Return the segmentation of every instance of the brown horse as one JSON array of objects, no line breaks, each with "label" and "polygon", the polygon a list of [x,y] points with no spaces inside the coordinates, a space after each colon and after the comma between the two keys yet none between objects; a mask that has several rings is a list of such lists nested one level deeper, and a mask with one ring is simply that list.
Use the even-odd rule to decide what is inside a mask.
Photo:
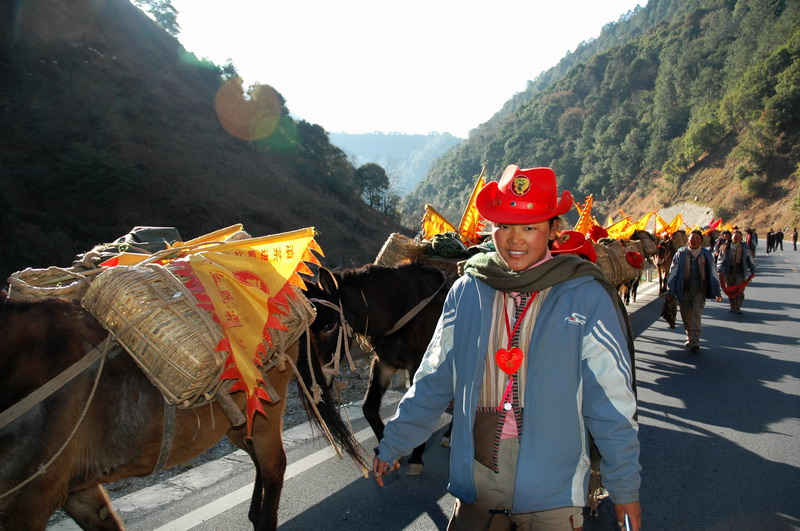
[{"label": "brown horse", "polygon": [[[379,441],[383,437],[384,425],[379,411],[382,398],[398,370],[406,370],[413,376],[420,364],[441,313],[449,284],[443,271],[434,267],[414,263],[393,267],[370,265],[334,272],[320,267],[317,284],[309,285],[307,295],[317,309],[317,317],[310,327],[318,343],[321,358],[329,360],[334,357],[343,317],[353,332],[365,337],[374,350],[370,371],[369,383],[363,405],[363,412]],[[422,454],[425,448],[424,444],[414,450],[409,460],[408,475],[420,474],[423,467]]]},{"label": "brown horse", "polygon": [[[102,484],[151,473],[160,459],[166,402],[129,355],[115,348],[46,399],[0,429],[0,530],[45,530],[50,516],[60,507],[84,529],[123,529]],[[55,299],[32,303],[2,301],[0,305],[0,413],[8,409],[58,375],[106,337],[103,327],[78,305]],[[286,459],[282,443],[282,416],[292,369],[273,366],[265,375],[280,399],[263,405],[267,415],[255,415],[251,438],[246,437],[246,425],[232,426],[216,402],[194,409],[175,410],[174,436],[166,467],[177,465],[203,453],[227,434],[233,443],[248,452],[254,462],[257,476],[248,516],[256,529],[275,529]],[[358,462],[363,464],[360,447],[334,409],[331,397],[327,392],[317,406],[336,440]],[[312,370],[319,382],[324,378],[315,356],[311,356],[311,366],[303,362],[309,357],[298,356],[300,340],[286,350],[289,357],[297,362],[302,379],[310,382]],[[244,407],[243,392],[231,395],[238,407]]]},{"label": "brown horse", "polygon": [[656,263],[659,279],[659,293],[665,293],[667,290],[667,280],[673,257],[678,249],[687,244],[687,237],[684,230],[679,230],[668,237],[659,239],[658,244],[658,253],[656,257]]}]

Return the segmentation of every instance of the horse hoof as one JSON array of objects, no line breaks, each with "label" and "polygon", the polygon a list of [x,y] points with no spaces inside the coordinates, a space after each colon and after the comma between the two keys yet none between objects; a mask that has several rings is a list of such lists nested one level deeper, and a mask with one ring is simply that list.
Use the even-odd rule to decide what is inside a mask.
[{"label": "horse hoof", "polygon": [[417,463],[411,463],[408,467],[406,473],[407,476],[418,476],[422,474],[423,468],[423,464]]},{"label": "horse hoof", "polygon": [[446,448],[450,448],[450,437],[443,437],[440,444],[441,444],[441,446]]}]

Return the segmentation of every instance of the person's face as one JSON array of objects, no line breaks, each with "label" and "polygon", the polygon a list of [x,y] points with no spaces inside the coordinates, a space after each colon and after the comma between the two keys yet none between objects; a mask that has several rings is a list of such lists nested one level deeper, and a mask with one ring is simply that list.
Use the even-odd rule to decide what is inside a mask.
[{"label": "person's face", "polygon": [[732,241],[735,243],[740,243],[742,240],[742,236],[741,232],[738,232],[738,231],[734,233],[732,237]]},{"label": "person's face", "polygon": [[545,257],[549,241],[555,238],[558,228],[558,223],[554,222],[551,227],[550,220],[537,223],[520,225],[495,224],[492,233],[494,244],[500,256],[512,271],[524,271]]},{"label": "person's face", "polygon": [[702,242],[702,239],[700,235],[696,233],[691,233],[688,240],[689,248],[693,250],[699,248]]}]

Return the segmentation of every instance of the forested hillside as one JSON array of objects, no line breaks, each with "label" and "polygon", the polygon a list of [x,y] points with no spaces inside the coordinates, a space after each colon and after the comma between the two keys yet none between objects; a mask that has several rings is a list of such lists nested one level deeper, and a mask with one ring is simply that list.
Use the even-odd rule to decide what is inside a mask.
[{"label": "forested hillside", "polygon": [[315,225],[319,233],[318,241],[327,256],[327,265],[358,265],[372,261],[389,234],[401,228],[362,202],[363,182],[343,151],[330,143],[326,131],[316,124],[291,119],[280,92],[267,85],[243,87],[230,65],[221,68],[187,53],[176,39],[126,0],[30,0],[3,3],[0,35],[0,280],[23,267],[69,266],[75,254],[123,235],[136,225],[176,226],[185,240],[240,222],[254,236],[273,234]]},{"label": "forested hillside", "polygon": [[594,193],[596,210],[614,212],[623,204],[635,215],[683,198],[708,204],[727,217],[741,217],[743,223],[795,224],[798,220],[798,181],[795,173],[800,156],[800,2],[781,0],[653,0],[604,28],[598,39],[584,43],[552,69],[533,79],[525,92],[515,95],[491,120],[472,131],[468,139],[435,164],[426,180],[402,204],[404,220],[417,219],[425,202],[431,202],[447,216],[456,219],[482,166],[496,180],[507,164],[554,167],[562,187],[572,190],[577,200]]}]

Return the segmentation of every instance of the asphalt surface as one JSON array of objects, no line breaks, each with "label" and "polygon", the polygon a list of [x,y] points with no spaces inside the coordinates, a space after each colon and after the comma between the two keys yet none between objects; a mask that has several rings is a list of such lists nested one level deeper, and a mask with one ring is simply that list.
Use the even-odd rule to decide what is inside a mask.
[{"label": "asphalt surface", "polygon": [[[742,316],[728,312],[728,304],[708,301],[703,318],[703,334],[699,353],[686,350],[682,326],[671,329],[659,315],[662,307],[653,282],[644,285],[638,301],[629,307],[636,340],[640,435],[642,447],[644,530],[800,530],[800,329],[800,253],[788,250],[757,257],[758,275],[747,289]],[[363,477],[351,461],[332,458],[325,444],[301,426],[285,432],[289,464],[279,513],[280,529],[292,530],[445,529],[455,499],[446,492],[449,451],[438,444],[449,416],[445,415],[425,454],[426,469],[421,477],[405,477],[403,469],[389,477],[383,490]],[[253,474],[249,458],[238,452],[220,461],[201,466],[168,482],[114,501],[128,529],[161,529],[238,530],[253,529],[246,516]],[[349,410],[354,430],[362,435],[364,448],[371,449],[376,442],[355,406]],[[613,529],[612,505],[607,500],[601,507],[601,518],[588,520],[585,529]],[[384,415],[389,417],[400,394],[395,392],[385,399]],[[69,521],[49,528],[76,529]]]}]

